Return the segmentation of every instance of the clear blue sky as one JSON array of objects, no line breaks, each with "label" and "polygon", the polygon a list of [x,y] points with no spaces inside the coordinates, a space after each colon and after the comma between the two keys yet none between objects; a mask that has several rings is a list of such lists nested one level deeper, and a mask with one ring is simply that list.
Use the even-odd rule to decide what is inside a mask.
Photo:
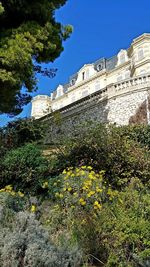
[{"label": "clear blue sky", "polygon": [[[39,78],[38,91],[33,95],[42,94],[49,94],[60,84],[66,83],[68,81],[68,77],[78,71],[84,64],[93,62],[102,57],[110,57],[114,55],[122,48],[128,48],[133,38],[134,38],[145,32],[150,32],[150,0],[73,0],[68,0],[66,5],[56,12],[56,16],[57,20],[64,24],[70,24],[74,26],[74,31],[70,38],[64,44],[64,51],[58,59],[56,59],[54,63],[48,65],[51,67],[57,68],[58,70],[56,77],[52,79],[49,79],[41,77]],[[28,104],[24,109],[20,117],[25,117],[30,116],[31,104]],[[0,116],[0,126],[4,125],[10,119],[3,115],[4,116]]]}]

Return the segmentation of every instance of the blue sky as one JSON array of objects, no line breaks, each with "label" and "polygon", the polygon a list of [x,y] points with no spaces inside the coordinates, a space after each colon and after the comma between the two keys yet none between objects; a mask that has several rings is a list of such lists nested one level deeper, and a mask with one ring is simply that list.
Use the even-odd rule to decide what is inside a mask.
[{"label": "blue sky", "polygon": [[[69,39],[64,44],[64,51],[61,55],[53,64],[49,64],[49,67],[56,68],[58,69],[56,77],[51,79],[41,77],[39,78],[38,91],[32,95],[34,96],[40,94],[50,94],[59,84],[63,84],[67,82],[70,75],[71,75],[78,71],[84,64],[93,62],[102,57],[110,57],[114,55],[122,48],[128,48],[133,38],[134,38],[145,32],[150,32],[150,0],[73,0],[68,0],[66,5],[56,12],[56,16],[57,20],[64,24],[69,24],[73,25],[74,29],[73,33]],[[31,104],[28,104],[20,115],[19,117],[26,117],[30,116]],[[11,119],[4,115],[0,117],[0,126],[3,126]]]}]

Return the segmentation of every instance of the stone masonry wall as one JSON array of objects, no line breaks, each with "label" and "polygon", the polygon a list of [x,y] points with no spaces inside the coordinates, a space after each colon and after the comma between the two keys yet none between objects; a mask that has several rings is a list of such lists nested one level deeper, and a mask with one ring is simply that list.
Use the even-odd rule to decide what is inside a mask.
[{"label": "stone masonry wall", "polygon": [[[118,125],[126,125],[132,122],[134,118],[138,112],[138,118],[142,118],[142,122],[138,119],[137,123],[147,123],[147,112],[150,112],[150,108],[148,104],[146,107],[146,101],[150,94],[150,85],[146,84],[142,88],[136,87],[126,88],[122,90],[113,92],[114,87],[112,88],[105,88],[105,90],[95,93],[80,100],[68,106],[46,116],[39,120],[46,121],[48,125],[47,138],[46,143],[48,143],[58,135],[65,134],[69,135],[71,132],[76,130],[77,125],[80,125],[86,121],[95,121],[103,123],[110,123]],[[145,113],[139,117],[140,109],[142,113],[144,110],[139,108],[143,105],[145,105]]]}]

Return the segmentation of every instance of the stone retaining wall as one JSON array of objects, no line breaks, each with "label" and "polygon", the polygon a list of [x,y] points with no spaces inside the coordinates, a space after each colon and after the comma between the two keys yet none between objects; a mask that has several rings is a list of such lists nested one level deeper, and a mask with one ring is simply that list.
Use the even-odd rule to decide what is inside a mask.
[{"label": "stone retaining wall", "polygon": [[112,123],[118,125],[126,125],[134,121],[136,124],[136,120],[130,119],[135,117],[137,112],[139,113],[141,105],[145,105],[145,111],[142,115],[137,117],[142,119],[140,120],[138,119],[137,123],[148,123],[150,110],[149,106],[150,86],[150,75],[145,76],[140,76],[140,77],[124,81],[120,83],[110,85],[110,86],[90,95],[71,104],[63,108],[58,111],[49,114],[39,119],[48,123],[49,127],[49,133],[52,133],[51,136],[55,136],[58,134],[63,133],[68,134],[75,130],[77,125],[81,124],[86,121],[95,121],[105,123]]}]

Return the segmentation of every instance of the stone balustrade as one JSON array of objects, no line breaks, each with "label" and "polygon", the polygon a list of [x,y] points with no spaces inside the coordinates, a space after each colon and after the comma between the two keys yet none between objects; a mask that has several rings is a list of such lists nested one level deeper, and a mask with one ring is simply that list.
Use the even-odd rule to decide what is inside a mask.
[{"label": "stone balustrade", "polygon": [[124,93],[129,92],[136,90],[137,90],[148,87],[150,88],[150,74],[146,74],[148,75],[143,75],[118,82],[109,86],[108,89],[109,87],[108,93],[108,97],[111,97],[119,95]]},{"label": "stone balustrade", "polygon": [[[110,85],[85,97],[82,98],[68,105],[63,107],[58,110],[61,113],[62,117],[70,116],[74,114],[74,113],[78,113],[83,112],[83,110],[89,109],[93,106],[97,106],[100,103],[104,101],[110,101],[108,100],[114,97],[116,98],[122,95],[129,94],[130,94],[135,91],[139,92],[146,89],[150,89],[150,74],[146,74],[148,75],[140,75],[140,76],[124,80]],[[45,116],[45,118],[50,117],[48,118],[53,117],[53,111]],[[44,119],[43,117],[40,119]]]}]

